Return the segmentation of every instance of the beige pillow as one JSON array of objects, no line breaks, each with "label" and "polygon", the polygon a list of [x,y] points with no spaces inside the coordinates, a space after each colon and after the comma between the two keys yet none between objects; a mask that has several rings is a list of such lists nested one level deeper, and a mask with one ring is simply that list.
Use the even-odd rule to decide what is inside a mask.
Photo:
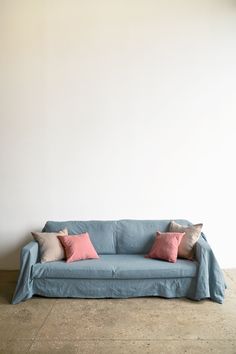
[{"label": "beige pillow", "polygon": [[64,250],[58,238],[57,237],[58,235],[62,236],[66,236],[68,235],[68,231],[67,229],[63,229],[63,230],[56,233],[33,232],[31,233],[34,239],[34,240],[38,242],[40,251],[41,263],[42,263],[61,260],[65,258],[65,255]]},{"label": "beige pillow", "polygon": [[203,224],[198,224],[190,226],[183,226],[179,224],[174,221],[171,221],[169,228],[170,233],[171,232],[185,232],[185,234],[182,239],[179,246],[178,251],[178,257],[183,258],[185,258],[191,260],[194,258],[194,246],[198,240],[200,236],[202,227],[203,227]]}]

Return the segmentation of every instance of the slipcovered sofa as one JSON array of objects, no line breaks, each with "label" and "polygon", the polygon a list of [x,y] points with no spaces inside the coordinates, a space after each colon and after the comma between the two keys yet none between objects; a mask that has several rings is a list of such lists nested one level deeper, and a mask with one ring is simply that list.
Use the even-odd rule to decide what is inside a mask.
[{"label": "slipcovered sofa", "polygon": [[[159,296],[167,298],[185,297],[194,300],[199,300],[207,298],[219,303],[223,303],[225,288],[224,276],[203,233],[197,243],[195,253],[195,260],[178,259],[176,263],[167,262],[143,257],[151,248],[157,231],[166,232],[169,226],[170,220],[121,220],[117,221],[70,221],[62,222],[48,221],[44,227],[42,232],[55,232],[67,228],[70,235],[88,232],[91,240],[100,258],[69,263],[62,261],[39,263],[39,251],[37,242],[32,241],[22,248],[21,252],[20,269],[19,277],[12,303],[16,304],[35,295],[50,297],[95,298],[122,298],[146,296]],[[193,224],[185,220],[176,220],[180,225],[189,226]]]}]

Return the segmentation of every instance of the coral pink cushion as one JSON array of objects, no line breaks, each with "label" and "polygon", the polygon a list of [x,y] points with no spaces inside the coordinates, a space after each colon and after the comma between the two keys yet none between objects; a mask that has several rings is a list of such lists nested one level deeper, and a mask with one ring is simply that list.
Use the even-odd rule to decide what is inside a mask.
[{"label": "coral pink cushion", "polygon": [[150,251],[146,257],[149,258],[155,258],[168,261],[169,262],[175,263],[177,258],[178,251],[178,247],[185,233],[167,232],[165,233],[157,232],[157,235],[153,245]]},{"label": "coral pink cushion", "polygon": [[82,233],[84,234],[70,236],[72,235],[66,236],[57,236],[65,250],[66,258],[66,262],[71,262],[86,259],[95,259],[99,258],[99,257],[91,241],[88,233]]}]

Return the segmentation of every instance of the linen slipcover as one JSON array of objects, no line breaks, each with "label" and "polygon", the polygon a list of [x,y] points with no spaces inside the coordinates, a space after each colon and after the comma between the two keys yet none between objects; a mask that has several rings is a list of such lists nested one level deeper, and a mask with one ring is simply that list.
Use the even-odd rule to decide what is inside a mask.
[{"label": "linen slipcover", "polygon": [[[43,264],[39,263],[39,250],[37,242],[32,241],[22,248],[20,260],[20,272],[12,303],[16,304],[35,295],[52,297],[91,298],[121,298],[143,296],[160,296],[168,298],[185,297],[194,300],[199,300],[207,298],[219,303],[223,303],[226,286],[223,275],[215,256],[203,233],[196,245],[196,261],[178,259],[175,264],[158,260],[143,258],[151,246],[157,231],[163,232],[167,231],[171,220],[122,220],[118,221],[72,221],[60,222],[48,221],[43,228],[43,232],[56,232],[67,227],[69,234],[89,233],[91,240],[101,259],[79,261],[68,264],[64,261],[51,262]],[[192,225],[188,220],[174,220],[180,224],[186,226]]]}]

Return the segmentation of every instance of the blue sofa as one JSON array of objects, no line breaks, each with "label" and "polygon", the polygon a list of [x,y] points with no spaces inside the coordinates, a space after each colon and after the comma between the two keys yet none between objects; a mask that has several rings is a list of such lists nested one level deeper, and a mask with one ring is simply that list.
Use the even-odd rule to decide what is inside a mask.
[{"label": "blue sofa", "polygon": [[[185,297],[190,299],[197,300],[208,298],[219,303],[223,303],[225,288],[224,276],[203,233],[196,245],[196,261],[191,261],[179,258],[175,264],[155,259],[144,258],[144,256],[151,248],[157,231],[167,232],[170,220],[120,220],[118,221],[70,221],[62,222],[48,221],[42,230],[46,232],[57,232],[62,229],[67,228],[70,235],[88,232],[91,240],[100,257],[99,259],[86,260],[70,263],[63,261],[39,263],[39,251],[37,242],[32,241],[21,249],[20,272],[12,303],[16,304],[35,295],[50,297],[95,298],[122,298],[146,296],[159,296],[167,298]],[[185,220],[174,220],[179,224],[188,226],[193,224]]]}]

